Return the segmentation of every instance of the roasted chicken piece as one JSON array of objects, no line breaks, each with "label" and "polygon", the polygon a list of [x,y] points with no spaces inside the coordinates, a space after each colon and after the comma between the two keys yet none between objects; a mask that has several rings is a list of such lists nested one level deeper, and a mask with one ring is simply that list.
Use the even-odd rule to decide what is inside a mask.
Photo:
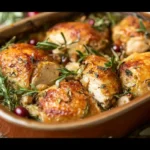
[{"label": "roasted chicken piece", "polygon": [[35,86],[39,86],[44,84],[49,85],[51,85],[56,78],[57,78],[59,74],[58,69],[57,71],[58,66],[56,63],[52,62],[52,60],[47,54],[45,51],[36,49],[34,46],[27,44],[19,43],[21,44],[14,44],[10,46],[6,49],[0,52],[0,65],[2,73],[8,78],[8,80],[16,84],[11,84],[13,85],[25,88],[30,88],[30,84],[34,85]]},{"label": "roasted chicken piece", "polygon": [[[150,30],[150,23],[149,21],[145,21],[141,20],[135,16],[127,16],[120,22],[115,26],[113,27],[112,32],[112,38],[114,43],[119,46],[122,46],[125,50],[126,55],[129,55],[135,52],[142,53],[140,52],[144,52],[150,49],[150,38],[149,34]],[[143,31],[140,31],[141,30]]]},{"label": "roasted chicken piece", "polygon": [[63,81],[61,82],[59,87],[58,87],[54,85],[47,89],[39,93],[37,100],[37,105],[38,106],[34,105],[27,106],[27,108],[32,115],[33,113],[33,117],[37,115],[42,122],[63,122],[70,121],[78,119],[81,119],[87,116],[96,114],[100,112],[100,110],[95,101],[93,100],[88,92],[84,90],[80,82],[73,80],[69,80],[71,81]]},{"label": "roasted chicken piece", "polygon": [[119,69],[120,73],[120,78],[122,83],[123,89],[130,92],[135,97],[140,96],[144,94],[149,91],[150,91],[150,70],[149,72],[150,64],[150,52],[147,52],[143,53],[135,53],[129,56],[125,59],[124,60]]},{"label": "roasted chicken piece", "polygon": [[[76,50],[83,52],[85,51],[85,49],[84,45],[88,45],[92,47],[96,50],[98,51],[103,49],[107,46],[109,38],[109,31],[107,27],[104,31],[102,31],[100,32],[91,27],[89,24],[80,22],[65,22],[67,23],[62,23],[58,24],[51,28],[50,29],[47,33],[46,39],[49,41],[60,45],[65,43],[64,36],[66,40],[67,49],[68,47],[67,52],[69,55],[70,60],[74,62],[77,61],[77,54]],[[63,51],[61,50],[55,49],[57,50],[53,50],[54,55],[55,54],[59,54],[63,53]],[[63,37],[61,33],[63,33],[64,37]],[[75,44],[70,44],[73,43]],[[65,53],[65,50],[64,52]]]},{"label": "roasted chicken piece", "polygon": [[91,55],[87,57],[84,63],[85,67],[82,77],[81,82],[82,83],[84,87],[86,87],[91,94],[93,94],[93,96],[101,105],[104,109],[106,109],[108,108],[115,102],[114,95],[120,92],[120,84],[116,74],[111,68],[105,68],[105,63],[109,62],[108,61],[107,58],[101,56]]}]

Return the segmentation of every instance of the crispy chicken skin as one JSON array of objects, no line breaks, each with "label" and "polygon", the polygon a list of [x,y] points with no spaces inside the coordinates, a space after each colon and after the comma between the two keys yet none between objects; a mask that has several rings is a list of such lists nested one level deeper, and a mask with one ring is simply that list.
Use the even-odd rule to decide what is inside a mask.
[{"label": "crispy chicken skin", "polygon": [[100,103],[103,108],[109,108],[114,101],[113,95],[119,93],[120,89],[120,84],[118,79],[116,73],[111,70],[113,69],[107,69],[103,68],[106,66],[104,64],[108,61],[106,58],[99,56],[93,55],[89,55],[91,56],[88,56],[84,63],[85,65],[85,69],[84,69],[81,81],[81,82],[85,88],[86,87],[91,94],[93,94],[93,97]]},{"label": "crispy chicken skin", "polygon": [[[140,22],[139,18],[138,18],[134,16],[127,16],[120,22],[115,26],[113,27],[112,32],[112,37],[114,44],[121,46],[123,46],[125,50],[127,55],[129,55],[135,52],[139,52],[139,53],[147,51],[149,48],[150,50],[150,38],[146,37],[143,32],[137,32],[137,31],[140,27]],[[150,22],[146,21],[142,21],[143,25],[145,26],[147,31],[150,31]]]},{"label": "crispy chicken skin", "polygon": [[[15,83],[15,85],[25,88],[29,88],[31,83],[36,85],[41,84],[50,84],[51,79],[48,78],[48,75],[54,79],[56,79],[57,78],[59,73],[57,70],[57,64],[53,62],[51,62],[51,58],[47,55],[45,51],[36,49],[34,46],[27,44],[22,43],[18,44],[14,44],[8,47],[9,48],[0,52],[0,66],[3,74],[8,77],[8,80]],[[47,65],[54,66],[49,69]],[[39,70],[40,72],[37,71]]]},{"label": "crispy chicken skin", "polygon": [[41,113],[39,115],[40,120],[43,122],[64,122],[79,119],[81,119],[89,115],[89,114],[92,115],[99,113],[100,111],[97,105],[93,99],[90,96],[83,88],[80,82],[72,80],[68,81],[62,81],[59,88],[55,86],[55,85],[41,92],[38,99],[39,107],[41,109]]},{"label": "crispy chicken skin", "polygon": [[105,48],[107,46],[109,37],[109,32],[107,28],[105,31],[100,32],[91,27],[89,24],[80,22],[64,22],[66,23],[62,23],[58,24],[51,28],[50,29],[47,33],[46,39],[47,39],[51,42],[53,42],[59,44],[61,43],[62,45],[64,42],[64,40],[61,34],[61,32],[63,33],[66,39],[67,43],[68,44],[69,44],[78,40],[79,38],[79,42],[76,43],[69,46],[70,49],[68,49],[69,56],[71,61],[76,61],[77,59],[77,55],[76,50],[79,50],[83,52],[85,51],[85,49],[83,45],[88,45],[92,47],[96,50],[101,50]]},{"label": "crispy chicken skin", "polygon": [[150,91],[150,70],[149,72],[150,66],[150,52],[147,52],[143,53],[135,53],[126,58],[120,67],[119,72],[120,70],[120,77],[124,90],[130,90],[131,94],[136,97],[136,96],[140,96],[144,94],[149,91]]}]

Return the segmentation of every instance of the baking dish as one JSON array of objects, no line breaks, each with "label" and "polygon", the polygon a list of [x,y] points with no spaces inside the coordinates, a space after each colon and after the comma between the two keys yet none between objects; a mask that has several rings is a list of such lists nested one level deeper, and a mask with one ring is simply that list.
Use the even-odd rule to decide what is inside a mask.
[{"label": "baking dish", "polygon": [[[135,99],[129,103],[125,105],[102,113],[79,121],[60,124],[46,124],[26,119],[21,118],[13,114],[7,110],[2,106],[0,106],[0,131],[2,136],[11,137],[53,137],[51,138],[58,137],[110,137],[108,138],[117,137],[122,137],[126,135],[131,131],[140,125],[148,120],[150,116],[149,114],[150,102],[150,95],[149,93]],[[67,12],[52,12],[54,13],[49,12],[45,12],[38,15],[34,17],[25,19],[11,26],[9,26],[0,30],[0,41],[1,43],[14,35],[17,36],[33,29],[33,28],[37,28],[41,26],[47,22],[55,23],[60,21],[61,19],[65,19],[79,13]]]}]

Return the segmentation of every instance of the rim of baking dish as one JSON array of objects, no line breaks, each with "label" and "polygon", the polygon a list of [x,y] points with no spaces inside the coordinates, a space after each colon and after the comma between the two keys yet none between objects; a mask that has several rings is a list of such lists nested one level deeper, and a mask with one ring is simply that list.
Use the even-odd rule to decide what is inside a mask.
[{"label": "rim of baking dish", "polygon": [[122,106],[117,107],[112,109],[90,117],[84,118],[84,119],[71,122],[61,123],[44,123],[32,120],[25,118],[20,117],[11,112],[4,107],[5,106],[0,105],[0,116],[2,119],[14,124],[29,128],[35,129],[50,130],[66,130],[76,128],[80,128],[87,127],[104,123],[114,118],[116,118],[144,104],[150,101],[150,93],[148,93],[140,97],[138,97],[134,99],[130,102]]}]

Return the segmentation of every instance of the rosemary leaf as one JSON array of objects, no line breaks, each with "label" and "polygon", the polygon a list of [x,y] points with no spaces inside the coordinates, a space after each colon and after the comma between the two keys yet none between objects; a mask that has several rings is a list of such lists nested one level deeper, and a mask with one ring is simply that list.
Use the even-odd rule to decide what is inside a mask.
[{"label": "rosemary leaf", "polygon": [[65,37],[63,33],[64,32],[61,32],[62,38],[63,36],[64,44],[67,45],[67,42]]},{"label": "rosemary leaf", "polygon": [[111,58],[108,62],[104,64],[106,69],[111,68],[112,68],[113,71],[115,71],[117,67],[118,63],[115,59],[114,55],[112,58],[111,56]]},{"label": "rosemary leaf", "polygon": [[75,71],[71,71],[65,68],[59,68],[61,69],[57,69],[61,72],[62,75],[68,75],[66,76],[71,75],[77,75],[77,72]]},{"label": "rosemary leaf", "polygon": [[13,109],[17,106],[15,105],[18,105],[18,100],[16,96],[16,94],[14,94],[14,93],[10,87],[11,86],[7,86],[7,78],[3,76],[1,70],[0,73],[0,91],[1,95],[3,98],[2,104],[8,107],[10,111],[15,110]]},{"label": "rosemary leaf", "polygon": [[3,46],[2,47],[0,50],[3,50],[8,48],[11,44],[15,42],[16,38],[16,36],[13,36],[15,37],[11,37],[13,38],[11,39]]},{"label": "rosemary leaf", "polygon": [[56,82],[55,83],[57,87],[59,87],[59,83],[67,77],[66,75],[63,75],[59,77],[55,80]]},{"label": "rosemary leaf", "polygon": [[103,31],[105,29],[109,26],[110,22],[107,18],[107,21],[105,17],[102,18],[96,17],[94,19],[95,21],[94,28],[99,31]]},{"label": "rosemary leaf", "polygon": [[25,96],[30,95],[30,96],[34,94],[37,94],[39,92],[36,90],[31,90],[24,88],[19,88],[19,90],[14,91],[18,94],[23,94]]},{"label": "rosemary leaf", "polygon": [[147,30],[143,23],[141,19],[139,21],[140,28],[136,30],[138,31],[136,32],[143,32],[143,33],[147,32]]},{"label": "rosemary leaf", "polygon": [[60,72],[61,74],[62,75],[55,80],[56,81],[56,85],[59,85],[60,82],[66,78],[71,75],[77,75],[77,71],[71,71],[65,68],[62,68],[58,69]]},{"label": "rosemary leaf", "polygon": [[55,43],[49,42],[46,40],[47,41],[39,42],[37,43],[36,47],[40,49],[47,50],[51,50],[55,49],[59,47],[59,45]]},{"label": "rosemary leaf", "polygon": [[81,52],[82,51],[77,50],[77,52],[80,58],[79,57],[78,62],[82,62],[88,55]]},{"label": "rosemary leaf", "polygon": [[104,54],[102,54],[99,52],[95,50],[91,47],[86,45],[83,45],[85,49],[85,53],[80,52],[82,51],[76,50],[78,54],[79,58],[80,57],[78,61],[79,62],[83,61],[88,55],[92,55],[92,54],[100,56],[104,56]]},{"label": "rosemary leaf", "polygon": [[145,36],[145,37],[149,39],[150,37],[150,32],[148,32],[142,21],[142,19],[140,19],[139,22],[140,28],[136,30],[138,31],[136,32],[143,32]]},{"label": "rosemary leaf", "polygon": [[2,104],[9,108],[10,111],[13,111],[19,104],[19,100],[20,94],[22,97],[22,95],[26,96],[24,95],[30,95],[37,94],[38,92],[38,91],[34,89],[33,91],[32,89],[30,90],[31,89],[20,88],[17,90],[13,88],[12,87],[12,86],[7,83],[9,83],[6,76],[5,78],[0,70],[0,96],[2,96]]},{"label": "rosemary leaf", "polygon": [[114,63],[114,58],[116,57],[112,56],[114,57],[111,57],[110,62],[109,60],[106,64],[105,62],[105,68],[112,68],[112,67]]},{"label": "rosemary leaf", "polygon": [[113,27],[116,23],[114,16],[109,12],[108,11],[107,15],[109,19],[111,22],[111,23]]}]

